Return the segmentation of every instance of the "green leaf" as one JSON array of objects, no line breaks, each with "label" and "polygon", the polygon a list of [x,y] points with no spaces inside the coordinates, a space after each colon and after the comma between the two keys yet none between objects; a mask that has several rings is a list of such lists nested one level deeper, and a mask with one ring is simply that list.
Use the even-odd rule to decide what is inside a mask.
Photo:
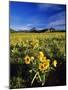
[{"label": "green leaf", "polygon": [[24,63],[23,62],[21,58],[18,58],[18,63],[20,64]]},{"label": "green leaf", "polygon": [[40,75],[42,83],[42,87],[45,83],[45,73]]},{"label": "green leaf", "polygon": [[53,56],[53,52],[51,52],[50,55],[51,59]]}]

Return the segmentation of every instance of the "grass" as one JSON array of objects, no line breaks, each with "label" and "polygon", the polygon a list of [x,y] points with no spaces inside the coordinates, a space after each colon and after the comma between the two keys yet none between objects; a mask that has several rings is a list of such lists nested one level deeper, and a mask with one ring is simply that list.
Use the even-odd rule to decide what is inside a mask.
[{"label": "grass", "polygon": [[55,39],[59,39],[57,40],[63,39],[64,41],[65,37],[65,32],[49,32],[51,33],[47,32],[49,33],[10,33],[10,42],[12,45],[12,42],[17,43],[17,41],[21,41],[22,40],[23,41],[28,40],[32,40],[33,38],[38,39],[43,39],[48,40]]},{"label": "grass", "polygon": [[[33,87],[33,86],[31,86],[31,82],[33,81],[34,88],[35,87],[42,86],[43,83],[45,84],[43,86],[47,86],[52,85],[50,86],[59,85],[65,85],[65,80],[66,70],[65,65],[66,67],[66,52],[65,48],[66,44],[66,36],[65,32],[47,32],[45,33],[10,33],[10,72],[11,70],[10,75],[11,75],[10,80],[10,88],[17,88],[28,87]],[[43,55],[41,56],[46,57],[46,59],[50,61],[49,65],[47,70],[43,71],[43,74],[40,70],[39,72],[39,65],[41,63],[40,60],[39,62],[40,58],[38,58],[38,55],[40,51],[41,51]],[[37,73],[39,73],[39,77],[41,78],[40,86],[38,82],[40,80],[36,80],[36,84],[35,81],[36,78],[35,77]],[[55,62],[55,68],[52,64],[55,59],[57,63],[57,66]],[[31,57],[35,58],[34,59],[33,62],[31,61]],[[51,68],[53,69],[54,67],[54,71],[51,70]],[[32,70],[35,70],[31,72],[28,72]],[[62,76],[61,78],[61,74],[63,74]],[[43,70],[41,67],[40,69]],[[44,67],[43,67],[44,69],[46,68]],[[27,62],[24,61],[26,60]],[[28,63],[30,64],[27,64]]]}]

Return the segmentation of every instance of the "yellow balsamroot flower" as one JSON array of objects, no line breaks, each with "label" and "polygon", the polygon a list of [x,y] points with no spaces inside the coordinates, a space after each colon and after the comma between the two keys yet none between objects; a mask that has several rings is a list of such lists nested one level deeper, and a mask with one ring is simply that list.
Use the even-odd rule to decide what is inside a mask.
[{"label": "yellow balsamroot flower", "polygon": [[41,51],[40,50],[38,58],[39,57],[44,57],[44,53]]},{"label": "yellow balsamroot flower", "polygon": [[31,56],[31,60],[34,60],[34,58],[35,57]]},{"label": "yellow balsamroot flower", "polygon": [[47,60],[50,64],[50,59],[48,59]]},{"label": "yellow balsamroot flower", "polygon": [[48,69],[50,64],[50,62],[48,60],[44,63],[40,63],[39,65],[39,69],[40,71],[44,71]]},{"label": "yellow balsamroot flower", "polygon": [[50,64],[50,60],[48,59],[44,62],[45,70],[49,68]]},{"label": "yellow balsamroot flower", "polygon": [[40,62],[45,62],[46,61],[46,57],[39,57]]},{"label": "yellow balsamroot flower", "polygon": [[28,55],[24,58],[26,64],[30,64],[31,59],[30,58]]},{"label": "yellow balsamroot flower", "polygon": [[39,46],[39,44],[37,42],[34,46],[34,48],[40,47]]},{"label": "yellow balsamroot flower", "polygon": [[54,60],[52,64],[55,68],[57,64],[57,60]]},{"label": "yellow balsamroot flower", "polygon": [[45,70],[45,66],[44,63],[40,63],[39,65],[39,69],[40,71],[44,71]]}]

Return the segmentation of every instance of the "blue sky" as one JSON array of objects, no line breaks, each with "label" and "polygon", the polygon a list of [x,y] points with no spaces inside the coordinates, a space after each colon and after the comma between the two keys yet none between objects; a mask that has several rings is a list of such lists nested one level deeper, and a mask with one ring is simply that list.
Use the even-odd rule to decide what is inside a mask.
[{"label": "blue sky", "polygon": [[52,4],[40,3],[32,3],[22,2],[18,2],[10,1],[10,28],[12,28],[16,30],[28,30],[32,28],[32,27],[36,27],[39,31],[40,30],[44,28],[48,28],[52,27],[56,29],[61,29],[59,30],[64,29],[65,29],[65,17],[66,9],[65,5]]}]

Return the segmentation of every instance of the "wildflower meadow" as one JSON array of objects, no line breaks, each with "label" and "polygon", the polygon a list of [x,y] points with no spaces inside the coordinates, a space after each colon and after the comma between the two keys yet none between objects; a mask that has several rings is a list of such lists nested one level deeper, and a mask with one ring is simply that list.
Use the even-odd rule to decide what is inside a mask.
[{"label": "wildflower meadow", "polygon": [[65,32],[47,32],[43,33],[10,33],[10,88],[25,88],[29,87],[50,86],[61,85],[65,85],[66,81],[65,82],[66,74],[63,72],[66,72],[66,49],[65,51],[66,47],[66,39]]}]

